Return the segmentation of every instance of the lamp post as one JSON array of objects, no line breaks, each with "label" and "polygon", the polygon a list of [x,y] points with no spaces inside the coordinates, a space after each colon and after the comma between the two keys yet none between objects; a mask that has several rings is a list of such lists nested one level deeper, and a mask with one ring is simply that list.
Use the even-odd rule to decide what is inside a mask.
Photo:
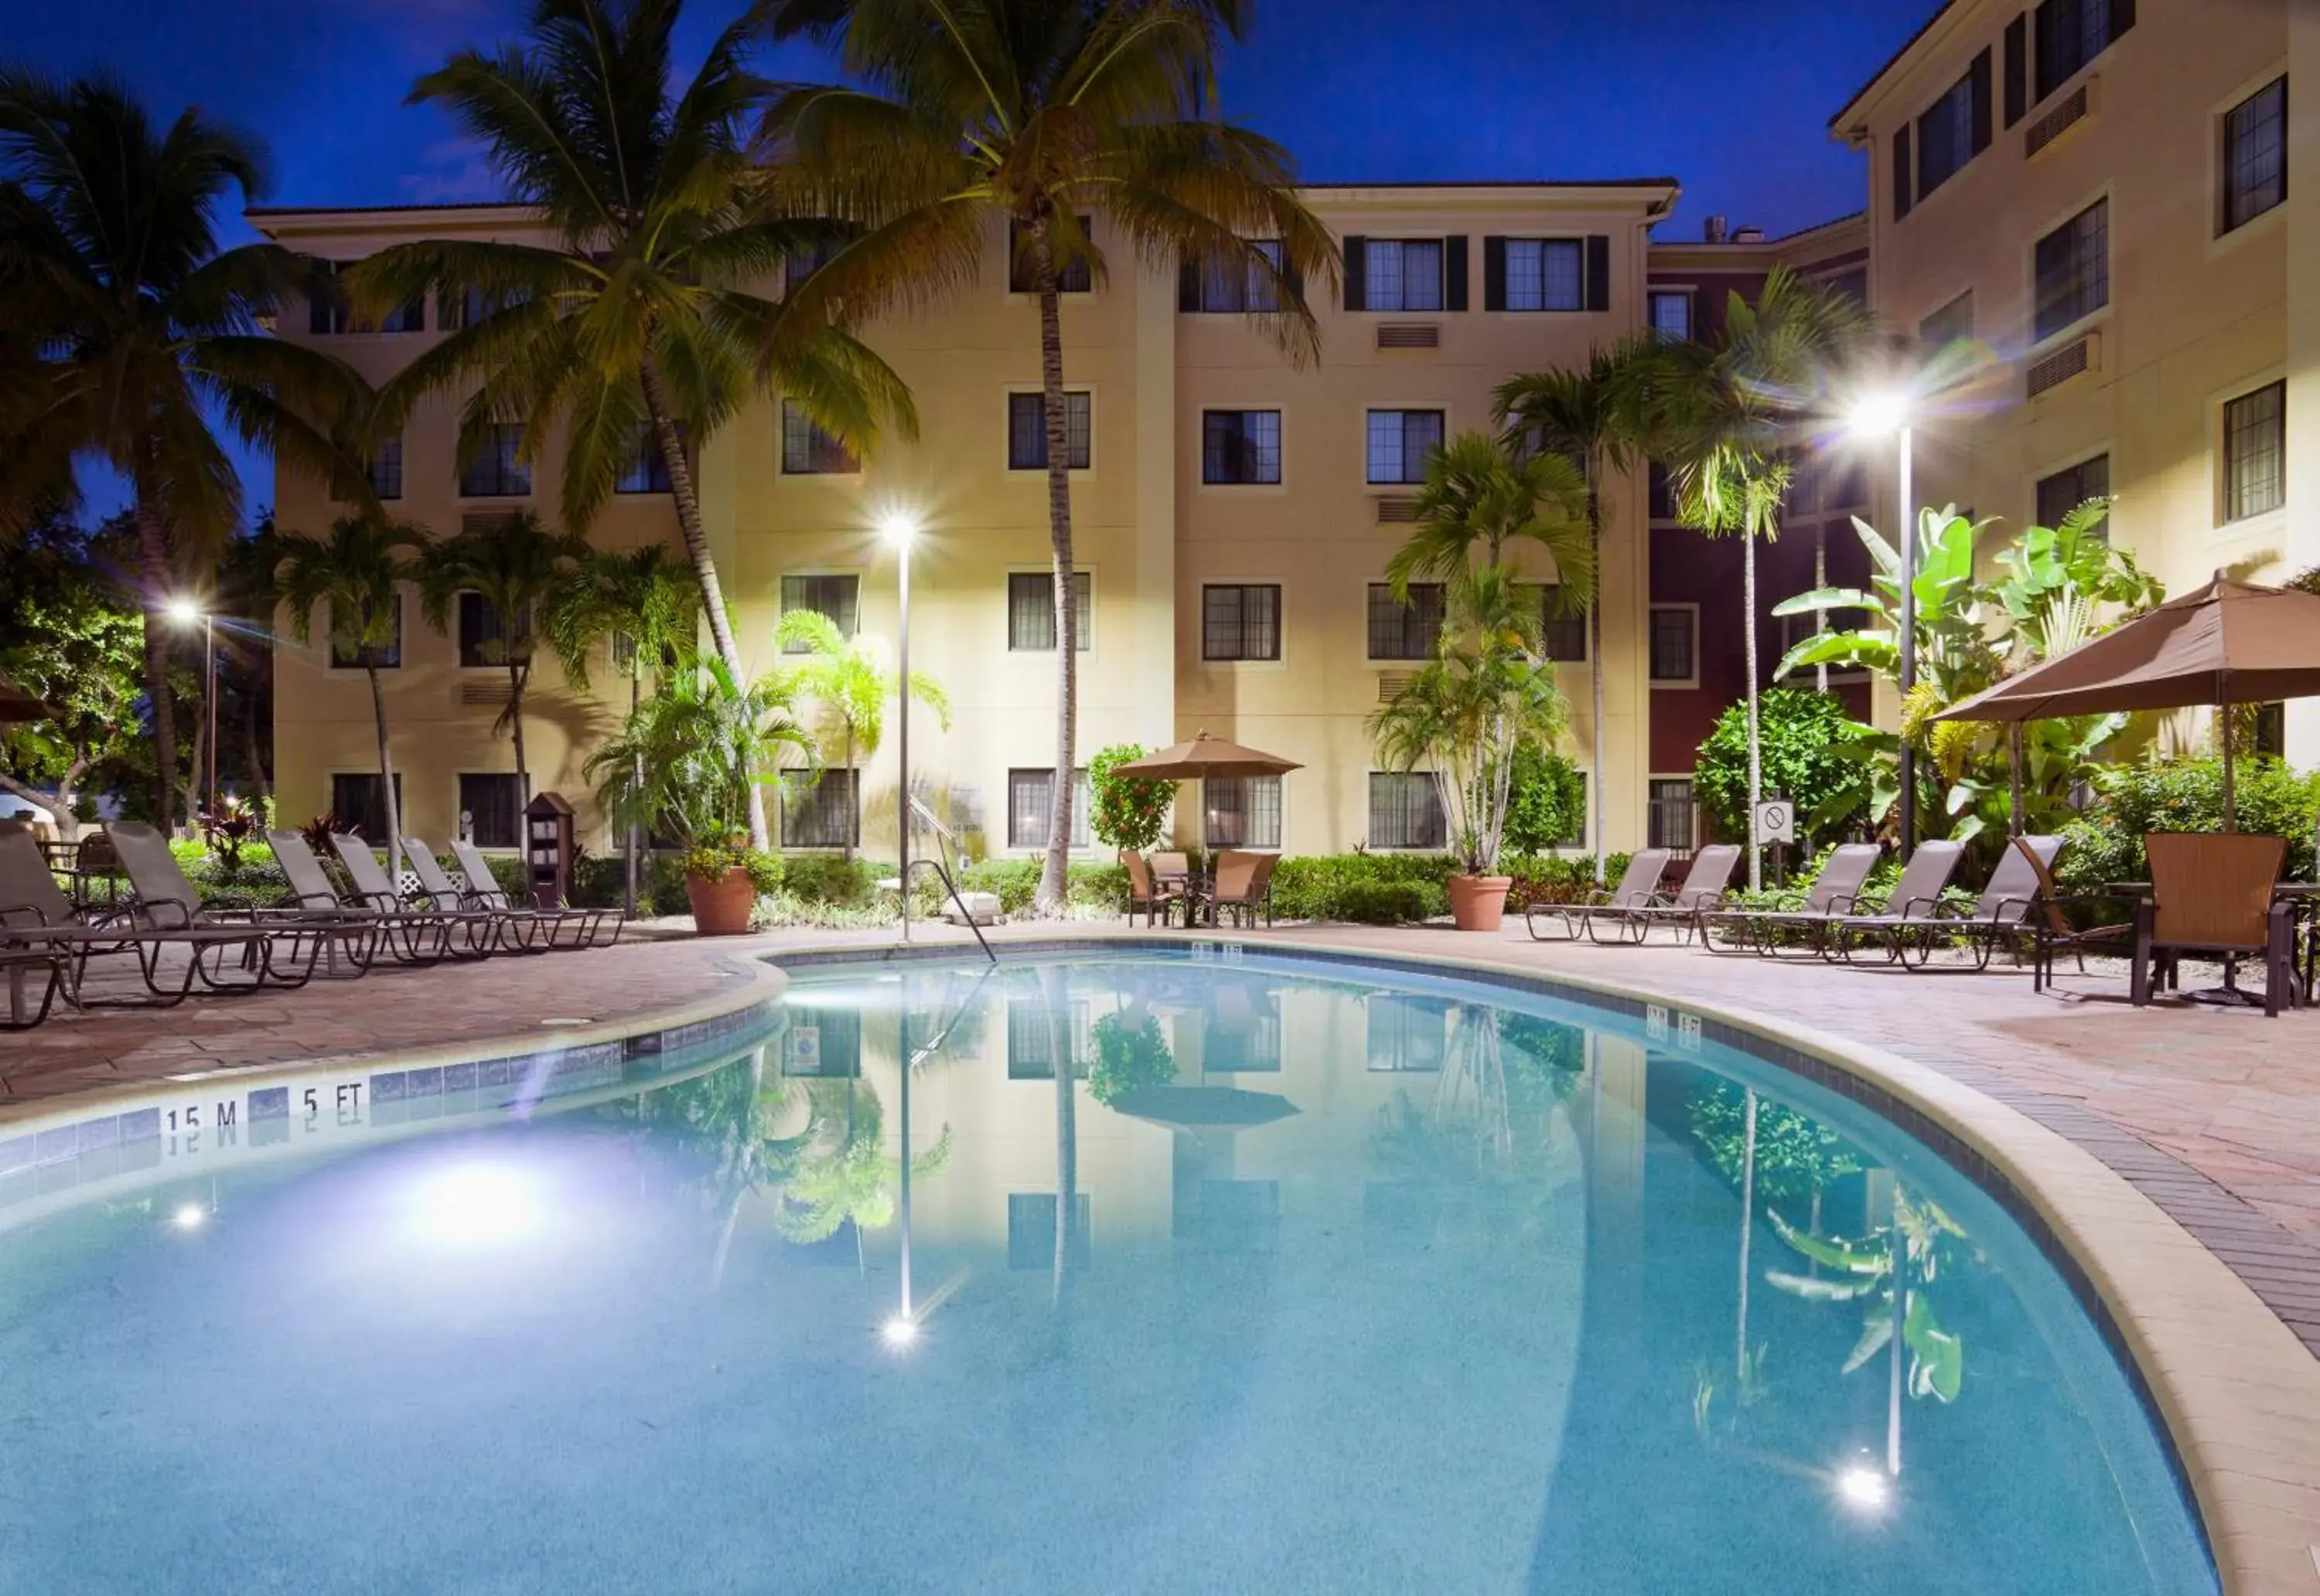
[{"label": "lamp post", "polygon": [[[1915,578],[1917,567],[1916,512],[1913,501],[1913,431],[1907,397],[1897,391],[1869,395],[1855,404],[1852,419],[1853,431],[1862,437],[1894,436],[1898,440],[1898,504],[1900,530],[1899,686],[1904,706],[1916,684],[1917,660]],[[1916,829],[1915,752],[1905,735],[1900,743],[1899,759],[1899,853],[1904,863],[1913,856]]]},{"label": "lamp post", "polygon": [[216,768],[217,761],[216,655],[213,644],[214,614],[188,596],[171,599],[166,607],[172,620],[186,627],[198,621],[203,628],[204,657],[204,773],[205,812],[213,815],[218,812]]},{"label": "lamp post", "polygon": [[898,851],[900,879],[901,939],[907,944],[911,938],[910,837],[912,819],[910,751],[910,656],[911,598],[910,577],[911,547],[918,529],[914,517],[896,511],[883,518],[880,529],[882,539],[896,550],[898,560],[899,616],[898,640],[899,697],[898,743],[900,782],[898,803]]}]

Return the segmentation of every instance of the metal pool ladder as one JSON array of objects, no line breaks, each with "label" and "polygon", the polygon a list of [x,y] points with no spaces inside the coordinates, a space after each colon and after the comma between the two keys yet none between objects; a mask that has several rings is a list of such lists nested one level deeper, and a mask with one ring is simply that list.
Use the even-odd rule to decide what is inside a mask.
[{"label": "metal pool ladder", "polygon": [[[952,862],[952,846],[957,839],[915,793],[908,798],[909,807],[938,838],[938,857],[911,859],[911,869],[926,866],[937,875],[991,964],[997,965],[997,958],[956,884]],[[911,888],[907,873],[901,886],[906,895]]]}]

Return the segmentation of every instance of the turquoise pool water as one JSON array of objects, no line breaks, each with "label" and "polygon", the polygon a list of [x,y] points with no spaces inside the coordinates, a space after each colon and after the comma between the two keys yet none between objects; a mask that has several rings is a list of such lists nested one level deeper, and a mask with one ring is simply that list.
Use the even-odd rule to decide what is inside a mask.
[{"label": "turquoise pool water", "polygon": [[[2209,1592],[2216,1580],[2152,1423],[2067,1286],[1994,1202],[1921,1146],[1835,1095],[1689,1032],[1480,984],[1254,956],[1232,964],[1146,955],[1007,966],[828,966],[798,972],[777,1029],[531,1085],[427,1070],[306,1089],[165,1131],[150,1156],[80,1154],[80,1184],[0,1148],[0,1591],[31,1592],[1738,1591]],[[1899,1275],[1903,1336],[1885,1334]]]}]

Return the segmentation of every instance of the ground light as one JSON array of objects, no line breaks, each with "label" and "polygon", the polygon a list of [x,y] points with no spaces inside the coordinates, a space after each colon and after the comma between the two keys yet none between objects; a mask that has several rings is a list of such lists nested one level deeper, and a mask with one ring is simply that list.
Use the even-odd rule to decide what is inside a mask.
[{"label": "ground light", "polygon": [[890,1347],[899,1350],[906,1348],[914,1344],[920,1335],[920,1326],[914,1319],[903,1314],[897,1314],[885,1320],[880,1329],[881,1339]]},{"label": "ground light", "polygon": [[[1898,388],[1866,393],[1855,400],[1848,419],[1850,431],[1858,439],[1895,438],[1898,441],[1898,506],[1900,527],[1900,638],[1899,687],[1905,703],[1916,682],[1916,603],[1914,582],[1917,568],[1916,511],[1913,502],[1913,444],[1912,414],[1908,396]],[[1916,826],[1915,754],[1906,738],[1899,748],[1899,852],[1905,862],[1913,855]]]}]

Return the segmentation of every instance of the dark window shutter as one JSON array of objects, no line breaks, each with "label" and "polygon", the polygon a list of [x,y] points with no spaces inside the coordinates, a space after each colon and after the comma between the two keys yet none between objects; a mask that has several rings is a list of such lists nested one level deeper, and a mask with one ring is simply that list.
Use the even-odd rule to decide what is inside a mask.
[{"label": "dark window shutter", "polygon": [[1970,72],[1971,85],[1972,154],[1978,154],[1989,148],[1992,141],[1992,51],[1987,48],[1974,59]]},{"label": "dark window shutter", "polygon": [[1200,267],[1192,258],[1187,257],[1180,262],[1178,294],[1178,308],[1180,313],[1194,313],[1200,310]]},{"label": "dark window shutter", "polygon": [[1491,235],[1484,238],[1484,252],[1483,271],[1485,311],[1503,311],[1506,307],[1506,240],[1504,236]]},{"label": "dark window shutter", "polygon": [[1365,310],[1365,238],[1361,235],[1346,235],[1343,240],[1343,277],[1344,307],[1349,311]]},{"label": "dark window shutter", "polygon": [[2135,19],[2135,0],[2112,0],[2110,10],[2110,39],[2114,42],[2134,25]]},{"label": "dark window shutter", "polygon": [[1906,124],[1893,135],[1892,156],[1892,179],[1894,216],[1896,221],[1905,218],[1911,209],[1912,191],[1911,129]]},{"label": "dark window shutter", "polygon": [[1584,267],[1586,307],[1590,312],[1607,312],[1610,307],[1610,240],[1608,235],[1593,234],[1586,237]]},{"label": "dark window shutter", "polygon": [[1445,240],[1445,288],[1444,303],[1448,312],[1462,313],[1469,310],[1469,240],[1466,235],[1452,235]]},{"label": "dark window shutter", "polygon": [[2027,109],[2027,14],[2018,14],[2008,23],[2004,35],[2004,124],[2008,130],[2021,120]]}]

